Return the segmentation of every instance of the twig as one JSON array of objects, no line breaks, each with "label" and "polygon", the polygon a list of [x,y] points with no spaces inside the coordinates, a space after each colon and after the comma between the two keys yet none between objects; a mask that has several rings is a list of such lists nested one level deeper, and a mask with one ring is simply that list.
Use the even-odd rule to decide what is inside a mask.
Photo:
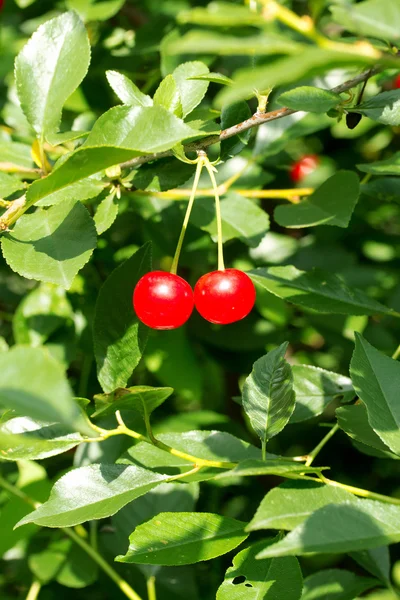
[{"label": "twig", "polygon": [[[248,119],[238,124],[224,130],[218,135],[214,135],[193,143],[184,146],[185,153],[194,152],[208,147],[212,145],[265,123],[285,117],[298,112],[287,108],[283,108],[264,113],[262,112],[256,112]],[[342,93],[354,87],[367,80],[379,71],[379,66],[367,70],[353,78],[329,90],[335,93]],[[172,150],[163,152],[150,154],[134,158],[121,164],[122,168],[135,168],[141,165],[161,158],[173,156]]]}]

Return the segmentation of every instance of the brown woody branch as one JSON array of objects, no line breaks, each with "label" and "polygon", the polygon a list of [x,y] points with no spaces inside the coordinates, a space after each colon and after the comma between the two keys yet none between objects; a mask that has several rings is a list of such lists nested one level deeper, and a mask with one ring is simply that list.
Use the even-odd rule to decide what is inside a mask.
[{"label": "brown woody branch", "polygon": [[[267,122],[282,118],[298,112],[287,108],[281,108],[276,110],[268,112],[256,112],[248,119],[238,124],[221,131],[220,135],[214,135],[190,144],[184,146],[185,153],[198,151],[224,140]],[[341,93],[355,87],[359,84],[366,81],[380,70],[380,67],[374,67],[343,83],[329,90],[335,93]],[[173,152],[169,150],[164,152],[149,154],[132,159],[121,164],[122,168],[135,168],[145,163],[153,161],[162,158],[173,156]]]}]

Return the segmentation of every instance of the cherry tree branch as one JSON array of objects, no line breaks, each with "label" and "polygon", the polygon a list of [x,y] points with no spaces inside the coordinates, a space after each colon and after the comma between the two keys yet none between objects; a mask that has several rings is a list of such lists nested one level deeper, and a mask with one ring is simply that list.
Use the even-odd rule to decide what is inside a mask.
[{"label": "cherry tree branch", "polygon": [[[294,114],[298,111],[283,107],[269,112],[256,112],[248,119],[242,122],[221,131],[220,135],[214,135],[190,144],[184,146],[185,153],[198,151],[239,134],[268,122],[275,120]],[[379,66],[369,69],[349,80],[329,90],[335,93],[341,93],[349,90],[366,81],[380,70]],[[132,159],[121,164],[122,168],[135,168],[145,163],[160,159],[161,158],[173,156],[173,152],[169,150],[164,152],[149,154]]]}]

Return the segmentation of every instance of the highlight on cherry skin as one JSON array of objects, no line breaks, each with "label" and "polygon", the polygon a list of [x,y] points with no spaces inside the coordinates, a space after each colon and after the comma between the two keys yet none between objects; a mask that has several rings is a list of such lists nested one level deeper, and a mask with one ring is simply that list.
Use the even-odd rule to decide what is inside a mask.
[{"label": "highlight on cherry skin", "polygon": [[317,155],[313,155],[305,155],[301,158],[292,164],[290,171],[290,176],[293,182],[297,183],[301,181],[308,175],[312,173],[317,167],[319,163],[319,158]]},{"label": "highlight on cherry skin", "polygon": [[255,304],[256,294],[254,284],[248,275],[242,271],[235,269],[227,269],[210,272],[204,275],[197,281],[194,291],[194,299],[196,308],[202,317],[208,321],[215,324],[230,324],[245,318],[250,312]]},{"label": "highlight on cherry skin", "polygon": [[178,275],[162,271],[152,271],[143,276],[136,285],[133,295],[133,307],[140,321],[152,329],[163,330],[169,330],[177,328],[181,326],[189,319],[194,307],[193,291],[190,285],[182,278]]}]

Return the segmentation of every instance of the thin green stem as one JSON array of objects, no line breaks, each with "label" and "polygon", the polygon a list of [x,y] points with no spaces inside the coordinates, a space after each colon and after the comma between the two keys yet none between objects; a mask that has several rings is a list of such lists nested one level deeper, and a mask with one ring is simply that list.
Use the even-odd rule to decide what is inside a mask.
[{"label": "thin green stem", "polygon": [[39,143],[39,148],[41,167],[44,176],[48,175],[47,174],[47,159],[44,148],[44,139],[43,137],[39,140],[38,145]]},{"label": "thin green stem", "polygon": [[26,597],[26,600],[37,600],[39,594],[41,589],[42,585],[40,581],[36,579],[34,579]]},{"label": "thin green stem", "polygon": [[266,440],[262,440],[262,460],[265,461],[266,461]]},{"label": "thin green stem", "polygon": [[335,424],[314,449],[310,452],[306,461],[305,464],[307,467],[311,465],[316,457],[325,445],[338,430],[339,428],[338,424]]},{"label": "thin green stem", "polygon": [[114,582],[125,595],[125,596],[131,600],[143,600],[120,575],[110,566],[100,554],[70,528],[61,528],[67,535],[87,553]]},{"label": "thin green stem", "polygon": [[155,576],[150,576],[147,580],[147,588],[148,600],[157,600],[155,583],[156,579]]},{"label": "thin green stem", "polygon": [[173,274],[177,273],[178,264],[183,244],[184,239],[189,221],[195,198],[197,190],[202,169],[204,165],[204,161],[202,156],[199,156],[196,168],[195,176],[192,189],[182,227],[179,239],[177,245],[170,272]]},{"label": "thin green stem", "polygon": [[344,484],[327,478],[321,473],[319,476],[320,480],[328,485],[339,488],[343,489],[357,496],[396,505],[400,505],[400,498],[394,498],[367,490]]},{"label": "thin green stem", "polygon": [[119,425],[117,429],[109,431],[105,430],[103,439],[116,435],[124,434],[157,447],[165,451],[174,456],[180,457],[192,463],[197,467],[212,467],[228,469],[234,468],[237,464],[232,462],[214,461],[200,458],[171,447],[159,440],[152,434],[150,439],[128,428],[125,424],[121,416],[120,411],[116,411],[116,418]]},{"label": "thin green stem", "polygon": [[213,167],[206,156],[205,162],[205,166],[209,174],[214,192],[215,198],[216,219],[217,223],[217,229],[218,251],[218,270],[223,271],[225,270],[223,254],[222,222],[220,202],[218,188],[215,177]]},{"label": "thin green stem", "polygon": [[396,349],[392,356],[392,359],[397,360],[399,358],[400,354],[400,343],[399,345]]},{"label": "thin green stem", "polygon": [[371,173],[367,173],[363,178],[360,183],[360,185],[365,185],[363,184],[369,183],[367,182],[371,179],[372,175]]},{"label": "thin green stem", "polygon": [[82,365],[81,373],[79,381],[78,393],[81,398],[85,398],[86,397],[89,379],[93,362],[93,358],[90,354],[85,354]]},{"label": "thin green stem", "polygon": [[[105,560],[92,546],[72,528],[60,528],[64,533],[84,550],[116,584],[129,600],[143,600],[131,587]],[[36,501],[30,497],[24,492],[0,476],[0,486],[13,495],[21,499],[26,503],[36,509],[41,503]],[[35,597],[33,597],[28,600],[31,600]]]},{"label": "thin green stem", "polygon": [[185,478],[186,477],[195,474],[200,471],[203,467],[201,466],[196,465],[190,470],[186,472],[178,474],[179,475],[172,476],[165,481],[168,483],[173,482],[173,481]]},{"label": "thin green stem", "polygon": [[40,503],[31,498],[24,492],[9,482],[4,478],[0,476],[0,486],[4,489],[9,492],[13,495],[19,498],[32,507],[36,509],[40,504]]}]

